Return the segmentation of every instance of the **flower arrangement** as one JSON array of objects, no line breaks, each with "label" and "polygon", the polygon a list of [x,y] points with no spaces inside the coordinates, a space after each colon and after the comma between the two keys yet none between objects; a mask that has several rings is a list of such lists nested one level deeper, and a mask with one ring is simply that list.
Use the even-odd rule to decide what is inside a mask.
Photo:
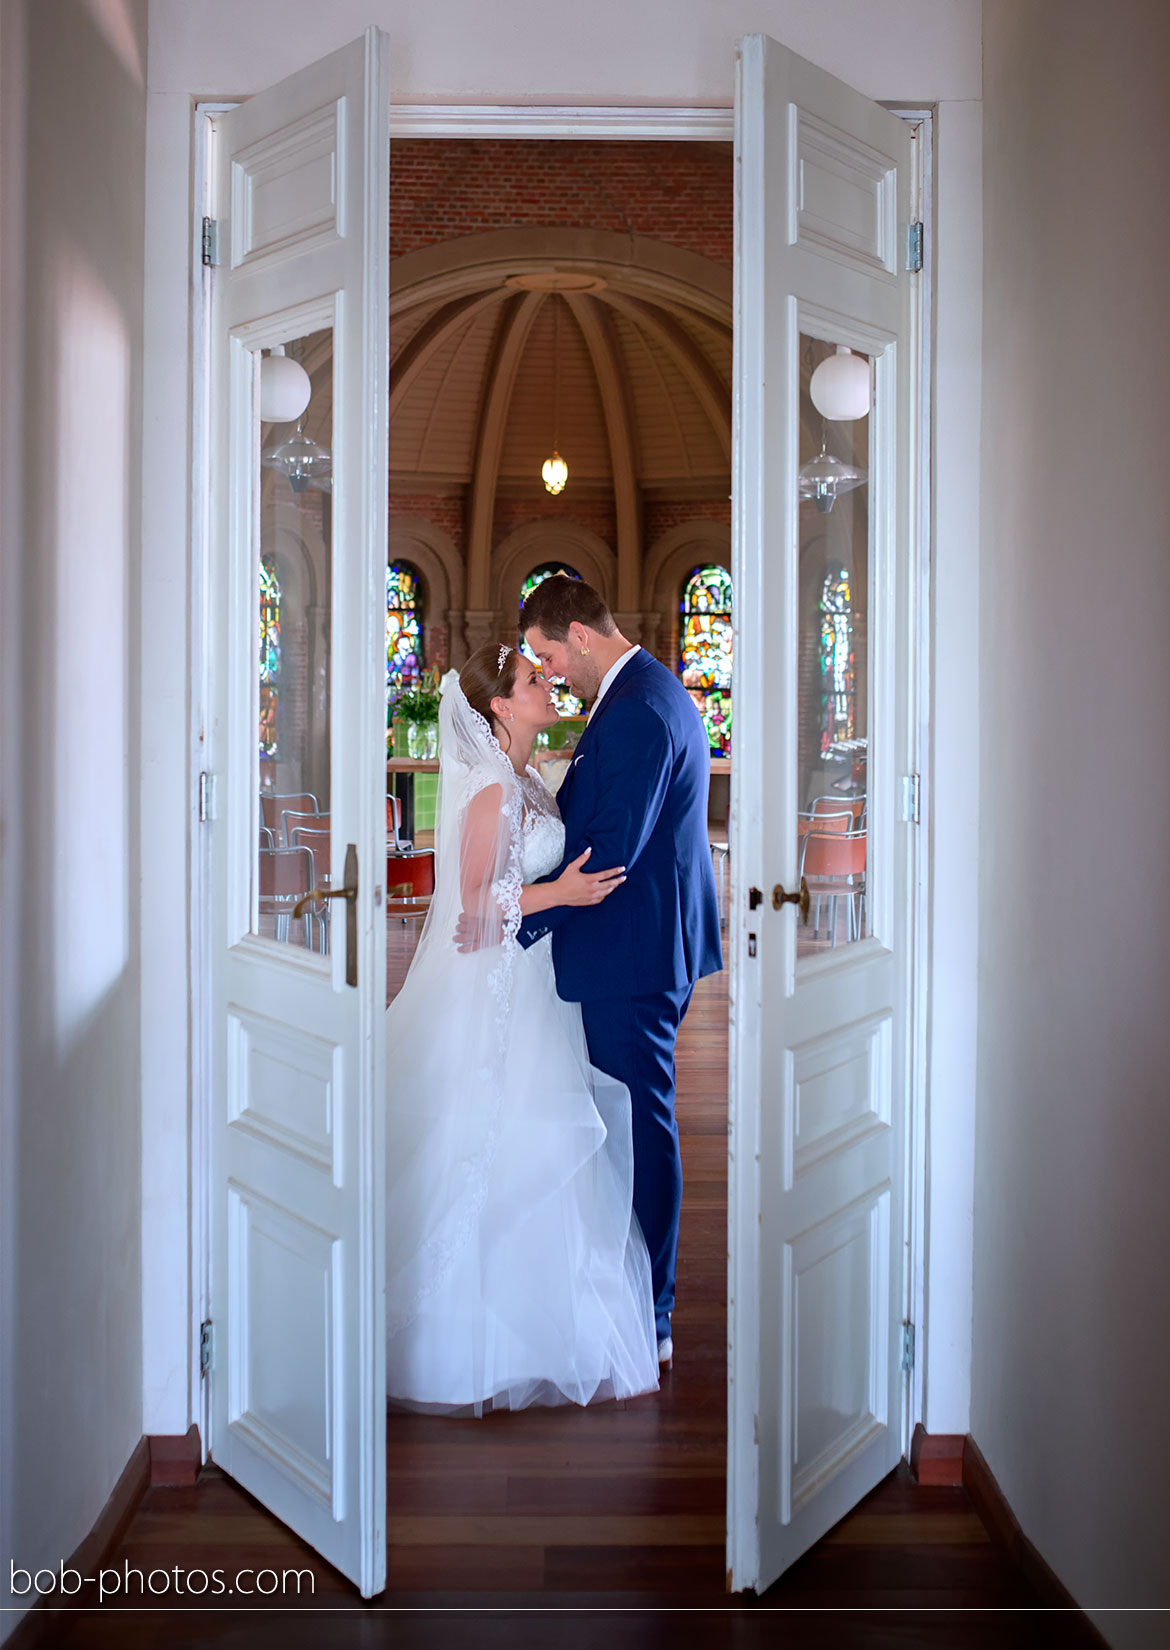
[{"label": "flower arrangement", "polygon": [[388,709],[393,723],[402,725],[405,733],[408,755],[418,759],[432,759],[436,754],[440,696],[439,689],[440,673],[437,667],[431,667],[422,672],[416,684],[408,687],[398,694]]},{"label": "flower arrangement", "polygon": [[421,685],[402,692],[393,703],[393,719],[410,724],[437,724],[439,712],[440,699],[437,689],[433,690]]}]

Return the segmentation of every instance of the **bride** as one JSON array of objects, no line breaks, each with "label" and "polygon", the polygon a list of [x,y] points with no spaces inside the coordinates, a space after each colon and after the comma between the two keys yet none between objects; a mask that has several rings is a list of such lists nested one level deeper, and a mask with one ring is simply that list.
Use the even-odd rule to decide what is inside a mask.
[{"label": "bride", "polygon": [[[461,1413],[632,1396],[658,1387],[657,1347],[648,1251],[632,1210],[633,1171],[629,1090],[589,1064],[579,1005],[557,997],[549,936],[524,951],[515,939],[522,916],[557,905],[597,904],[623,880],[621,869],[586,873],[584,854],[551,883],[536,882],[560,864],[565,834],[554,800],[529,762],[536,733],[558,720],[547,683],[519,650],[491,644],[474,653],[442,700],[435,895],[405,985],[388,1010],[387,1388],[390,1398],[415,1408]],[[461,914],[478,924],[481,948],[461,954],[453,937]]]}]

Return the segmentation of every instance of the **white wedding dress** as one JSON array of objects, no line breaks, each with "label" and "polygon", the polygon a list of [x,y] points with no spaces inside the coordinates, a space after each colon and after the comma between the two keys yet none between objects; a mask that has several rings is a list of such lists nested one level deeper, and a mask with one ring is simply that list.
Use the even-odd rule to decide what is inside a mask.
[{"label": "white wedding dress", "polygon": [[[461,731],[463,761],[455,769],[441,749],[440,836],[435,903],[403,989],[388,1010],[387,1390],[391,1399],[418,1408],[457,1413],[632,1396],[658,1387],[657,1351],[648,1254],[631,1206],[633,1174],[629,1091],[589,1063],[579,1006],[557,998],[549,936],[524,951],[516,941],[520,888],[557,867],[565,833],[554,802],[532,768],[521,781],[461,692],[453,687],[443,701],[443,746],[449,752]],[[490,886],[502,939],[485,950],[460,955],[452,939],[460,907],[452,833],[461,830],[468,800],[488,784],[502,787],[499,862]],[[468,728],[477,743],[468,761]]]}]

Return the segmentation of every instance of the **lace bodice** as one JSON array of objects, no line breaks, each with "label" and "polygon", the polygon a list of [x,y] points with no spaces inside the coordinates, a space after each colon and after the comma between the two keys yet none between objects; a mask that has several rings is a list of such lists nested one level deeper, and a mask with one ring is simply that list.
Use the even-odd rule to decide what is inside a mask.
[{"label": "lace bodice", "polygon": [[553,798],[535,771],[531,769],[521,785],[524,802],[522,881],[526,884],[532,883],[556,868],[564,851],[565,831]]}]

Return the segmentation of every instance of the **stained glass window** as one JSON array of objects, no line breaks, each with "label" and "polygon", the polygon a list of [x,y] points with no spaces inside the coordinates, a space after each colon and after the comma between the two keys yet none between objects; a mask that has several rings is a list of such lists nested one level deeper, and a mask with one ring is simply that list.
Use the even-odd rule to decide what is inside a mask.
[{"label": "stained glass window", "polygon": [[821,595],[820,658],[822,715],[821,720],[821,752],[825,755],[833,744],[855,737],[854,655],[851,584],[848,572],[839,565],[826,574]]},{"label": "stained glass window", "polygon": [[[581,576],[576,570],[564,564],[552,562],[541,565],[532,571],[523,583],[520,598],[521,608],[529,593],[551,575],[562,574],[579,580]],[[583,712],[584,706],[583,701],[575,697],[564,683],[556,683],[552,686],[553,698],[560,716],[580,716]],[[521,633],[519,643],[521,651],[534,663],[539,663]]]},{"label": "stained glass window", "polygon": [[700,711],[713,753],[730,754],[732,725],[732,663],[733,659],[732,586],[729,573],[721,566],[710,564],[695,569],[685,584],[681,603],[682,625],[679,666],[681,678]]},{"label": "stained glass window", "polygon": [[278,757],[278,727],[279,678],[281,661],[281,590],[274,560],[266,556],[260,564],[259,652],[260,668],[260,709],[259,746],[261,759],[274,760]]},{"label": "stained glass window", "polygon": [[422,667],[420,580],[408,564],[395,562],[387,565],[386,582],[386,681],[388,704],[392,703],[401,691],[417,683]]}]

